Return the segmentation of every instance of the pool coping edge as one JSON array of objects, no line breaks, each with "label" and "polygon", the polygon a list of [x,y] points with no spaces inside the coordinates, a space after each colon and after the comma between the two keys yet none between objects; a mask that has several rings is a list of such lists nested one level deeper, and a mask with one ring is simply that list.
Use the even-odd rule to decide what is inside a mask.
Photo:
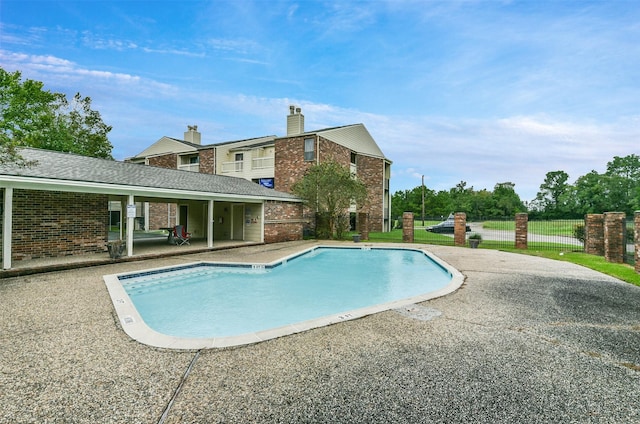
[{"label": "pool coping edge", "polygon": [[[140,274],[141,271],[104,275],[103,278],[118,317],[121,327],[128,336],[139,342],[153,347],[183,350],[193,350],[219,348],[247,345],[302,332],[363,317],[374,314],[441,297],[456,291],[464,282],[464,275],[445,261],[423,247],[417,247],[375,244],[375,249],[392,249],[413,250],[422,252],[452,276],[451,281],[446,286],[434,291],[415,296],[329,315],[284,326],[235,336],[204,338],[187,338],[172,336],[160,333],[150,328],[144,321],[130,299],[118,277],[122,276]],[[201,264],[214,263],[218,265],[240,265],[248,267],[254,265],[273,267],[319,248],[336,248],[331,245],[316,245],[268,263],[249,263],[206,261],[197,261],[179,266],[170,266],[154,268],[154,270],[182,268]],[[374,247],[368,243],[357,246],[340,246],[340,248],[364,249]]]}]

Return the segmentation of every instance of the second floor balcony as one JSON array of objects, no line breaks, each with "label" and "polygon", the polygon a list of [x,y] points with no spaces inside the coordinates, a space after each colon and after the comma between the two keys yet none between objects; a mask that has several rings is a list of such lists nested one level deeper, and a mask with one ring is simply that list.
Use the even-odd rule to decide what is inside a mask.
[{"label": "second floor balcony", "polygon": [[255,158],[248,160],[231,161],[222,163],[222,174],[237,173],[243,173],[255,170],[274,169],[274,157],[272,156],[270,157],[263,157]]}]

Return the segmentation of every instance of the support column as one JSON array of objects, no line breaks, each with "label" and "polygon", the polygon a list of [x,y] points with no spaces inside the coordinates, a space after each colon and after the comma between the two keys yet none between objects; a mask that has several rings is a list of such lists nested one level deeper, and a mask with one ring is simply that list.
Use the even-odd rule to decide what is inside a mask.
[{"label": "support column", "polygon": [[454,216],[454,244],[457,246],[465,246],[466,242],[466,214],[463,212],[456,212]]},{"label": "support column", "polygon": [[208,204],[208,210],[207,241],[209,248],[213,248],[213,242],[214,244],[213,235],[214,234],[213,230],[215,218],[214,217],[214,201],[209,199]]},{"label": "support column", "polygon": [[403,242],[408,243],[414,243],[414,218],[412,212],[403,212]]},{"label": "support column", "polygon": [[150,206],[149,202],[145,202],[143,203],[144,207],[144,231],[147,232],[150,230]]},{"label": "support column", "polygon": [[640,274],[640,211],[636,211],[634,217],[634,246],[635,254],[634,252],[635,262],[635,271]]},{"label": "support column", "polygon": [[584,239],[585,237],[584,246],[585,253],[601,256],[604,256],[604,214],[587,214],[585,218]]},{"label": "support column", "polygon": [[126,213],[126,230],[127,236],[126,234],[127,244],[127,256],[129,257],[133,256],[133,244],[134,230],[135,213],[131,214],[134,216],[129,216],[129,206],[132,205],[135,207],[134,195],[129,195],[128,197]]},{"label": "support column", "polygon": [[12,265],[12,248],[11,237],[13,232],[12,227],[13,205],[13,187],[5,187],[4,190],[3,213],[3,228],[2,235],[3,269],[11,269]]},{"label": "support column", "polygon": [[515,249],[528,249],[528,213],[517,213],[515,219]]},{"label": "support column", "polygon": [[604,254],[606,261],[614,263],[624,263],[624,258],[626,250],[625,229],[625,214],[622,212],[606,212],[604,215]]}]

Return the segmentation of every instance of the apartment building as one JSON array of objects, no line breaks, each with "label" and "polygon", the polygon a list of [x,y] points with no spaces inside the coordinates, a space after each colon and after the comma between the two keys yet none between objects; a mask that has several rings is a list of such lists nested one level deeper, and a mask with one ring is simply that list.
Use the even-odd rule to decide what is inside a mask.
[{"label": "apartment building", "polygon": [[[182,139],[163,137],[141,152],[127,161],[161,167],[211,174],[239,177],[276,190],[290,193],[292,185],[301,178],[310,166],[330,159],[349,168],[353,175],[365,183],[368,191],[367,205],[359,211],[368,214],[369,231],[390,231],[390,207],[391,195],[389,189],[392,162],[387,159],[364,125],[360,123],[311,131],[305,131],[304,116],[300,108],[291,105],[286,120],[286,137],[273,135],[206,145],[201,145],[201,135],[196,126],[189,126]],[[172,212],[169,205],[166,210],[149,211],[150,228],[172,225]]]}]

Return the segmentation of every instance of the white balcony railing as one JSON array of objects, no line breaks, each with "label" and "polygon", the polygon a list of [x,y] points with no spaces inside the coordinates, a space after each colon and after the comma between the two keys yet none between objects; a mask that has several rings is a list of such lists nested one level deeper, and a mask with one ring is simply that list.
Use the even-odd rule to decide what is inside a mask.
[{"label": "white balcony railing", "polygon": [[186,164],[178,165],[178,169],[192,172],[199,172],[199,164],[195,163],[197,164]]},{"label": "white balcony railing", "polygon": [[273,156],[271,157],[252,158],[252,169],[260,169],[273,168],[274,166],[274,158]]},{"label": "white balcony railing", "polygon": [[223,173],[227,173],[242,172],[244,168],[244,164],[243,161],[235,161],[231,162],[223,162],[222,167],[222,171]]}]

